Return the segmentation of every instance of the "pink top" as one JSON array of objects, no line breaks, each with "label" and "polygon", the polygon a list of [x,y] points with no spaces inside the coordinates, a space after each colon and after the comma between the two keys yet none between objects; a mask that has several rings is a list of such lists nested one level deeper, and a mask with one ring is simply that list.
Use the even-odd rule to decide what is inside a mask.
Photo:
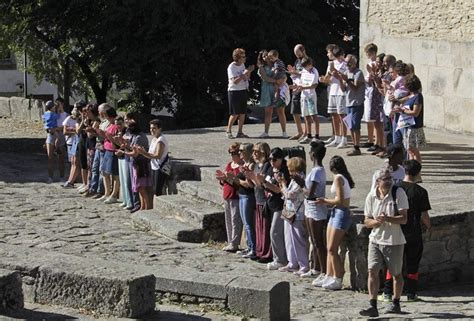
[{"label": "pink top", "polygon": [[[113,143],[105,137],[104,142],[104,148],[106,151],[110,151],[114,152],[116,150]],[[111,124],[106,130],[107,133],[113,136],[114,136],[117,134],[118,130],[118,126],[114,124]]]}]

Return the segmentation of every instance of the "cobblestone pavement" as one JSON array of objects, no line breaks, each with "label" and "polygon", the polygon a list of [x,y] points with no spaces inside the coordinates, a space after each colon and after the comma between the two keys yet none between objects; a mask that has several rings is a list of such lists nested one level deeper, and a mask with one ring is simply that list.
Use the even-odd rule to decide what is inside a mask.
[{"label": "cobblestone pavement", "polygon": [[[2,152],[0,162],[0,242],[44,249],[93,258],[100,258],[152,266],[158,269],[162,266],[183,266],[216,275],[236,274],[263,277],[267,275],[289,281],[291,285],[291,313],[293,318],[304,320],[329,319],[340,320],[357,318],[357,310],[367,304],[367,295],[348,290],[333,292],[312,288],[309,279],[302,280],[292,275],[266,271],[263,265],[242,259],[236,255],[224,253],[207,244],[197,244],[181,243],[159,236],[136,231],[131,226],[130,215],[115,205],[106,205],[93,200],[85,200],[73,189],[63,189],[56,183],[50,185],[43,183],[46,171],[46,157],[39,150],[18,147],[30,153],[16,153]],[[399,319],[427,319],[474,318],[474,283],[433,289],[420,294],[425,301],[415,303],[403,304],[403,309],[408,313],[397,317]],[[179,314],[185,311],[194,311],[197,320],[224,320],[229,317],[219,314],[204,316],[198,307],[180,307],[181,312],[169,311],[168,318],[160,318],[164,320],[190,320]],[[5,120],[0,120],[0,144],[12,144],[16,129],[9,130],[9,140],[4,135]],[[41,137],[42,133],[31,130],[30,136]],[[24,133],[19,129],[16,137],[25,137]],[[50,307],[34,307],[42,311]],[[472,179],[472,173],[462,179]],[[85,316],[79,319],[89,318]]]}]

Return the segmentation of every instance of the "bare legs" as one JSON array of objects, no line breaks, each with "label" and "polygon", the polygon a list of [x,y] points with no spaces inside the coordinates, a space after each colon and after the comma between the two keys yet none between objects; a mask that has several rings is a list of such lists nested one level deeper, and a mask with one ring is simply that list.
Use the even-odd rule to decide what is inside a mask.
[{"label": "bare legs", "polygon": [[327,230],[327,251],[328,249],[327,265],[326,272],[327,270],[327,275],[338,278],[342,278],[344,274],[344,268],[340,257],[338,251],[340,245],[345,234],[345,231],[336,229],[328,225]]},{"label": "bare legs", "polygon": [[230,115],[229,118],[227,128],[227,133],[231,133],[232,131],[232,127],[237,119],[238,121],[238,133],[242,133],[243,126],[245,119],[245,114],[236,114],[234,115]]}]

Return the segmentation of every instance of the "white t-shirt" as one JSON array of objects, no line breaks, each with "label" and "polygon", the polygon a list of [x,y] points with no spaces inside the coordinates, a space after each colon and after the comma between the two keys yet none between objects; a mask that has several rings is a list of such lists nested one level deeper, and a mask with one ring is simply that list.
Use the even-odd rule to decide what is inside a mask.
[{"label": "white t-shirt", "polygon": [[[344,93],[341,89],[340,87],[340,83],[338,79],[332,76],[330,80],[331,82],[330,86],[329,87],[329,95],[344,95]],[[343,74],[347,73],[347,65],[345,61],[340,62],[336,60],[333,60],[334,66],[335,69]],[[328,64],[328,66],[328,73],[330,69]]]},{"label": "white t-shirt", "polygon": [[160,169],[161,164],[165,159],[168,154],[168,142],[165,136],[161,135],[160,136],[159,138],[153,138],[149,148],[149,153],[155,154],[157,151],[158,146],[160,142],[163,143],[164,147],[163,152],[160,159],[151,159],[150,164],[151,162],[151,169],[156,170]]},{"label": "white t-shirt", "polygon": [[[77,121],[70,116],[67,116],[64,120],[62,124],[62,126],[71,128],[75,128],[77,123]],[[66,142],[66,144],[71,145],[73,144],[74,137],[77,135],[71,135],[69,136],[65,136],[67,137]]]},{"label": "white t-shirt", "polygon": [[[401,245],[406,243],[406,240],[402,231],[401,225],[388,222],[384,222],[380,227],[373,228],[369,236],[369,240],[374,243],[382,245]],[[381,214],[383,213],[387,216],[395,216],[394,201],[392,197],[391,189],[384,198],[380,199],[377,195],[376,190],[370,192],[366,198],[364,214],[367,217],[375,219]],[[399,211],[409,208],[408,199],[406,194],[402,187],[398,187],[396,191],[396,198],[395,202]]]},{"label": "white t-shirt", "polygon": [[228,78],[228,91],[234,91],[247,90],[248,86],[248,80],[242,80],[238,83],[236,83],[231,79],[233,78],[241,76],[245,71],[245,66],[244,64],[238,65],[234,62],[233,62],[228,66],[227,70]]},{"label": "white t-shirt", "polygon": [[58,114],[57,125],[57,127],[62,127],[65,120],[69,115],[69,114],[65,112],[61,112],[63,113]]},{"label": "white t-shirt", "polygon": [[[319,80],[319,74],[316,68],[313,67],[309,72],[305,69],[301,70],[300,82],[302,86],[310,86],[316,84],[318,84]],[[301,96],[303,98],[305,97],[316,96],[316,90],[314,89],[306,89],[302,91]]]},{"label": "white t-shirt", "polygon": [[339,174],[338,174],[334,176],[334,179],[332,184],[331,187],[331,193],[336,194],[336,186],[335,182],[336,180],[335,178],[337,177],[341,177],[343,181],[343,199],[349,199],[351,196],[351,188],[348,181],[343,175]]},{"label": "white t-shirt", "polygon": [[[398,170],[393,171],[391,168],[389,169],[393,180],[393,184],[398,184],[403,181],[405,174],[405,170],[403,166],[399,165],[397,169]],[[377,170],[373,175],[372,180],[371,191],[375,190],[376,186],[376,180],[378,176],[380,170]]]},{"label": "white t-shirt", "polygon": [[289,87],[287,83],[285,81],[279,88],[279,95],[281,100],[285,102],[286,106],[287,105],[291,102],[291,99]]}]

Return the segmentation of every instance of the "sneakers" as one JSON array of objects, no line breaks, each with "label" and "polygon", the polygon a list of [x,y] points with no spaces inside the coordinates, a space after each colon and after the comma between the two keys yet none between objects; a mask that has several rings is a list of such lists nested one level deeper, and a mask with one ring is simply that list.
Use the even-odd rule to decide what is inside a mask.
[{"label": "sneakers", "polygon": [[53,182],[53,178],[52,177],[48,177],[47,181],[45,182],[48,184],[54,183]]},{"label": "sneakers", "polygon": [[127,207],[127,204],[125,203],[121,203],[119,206],[123,208]]},{"label": "sneakers", "polygon": [[310,270],[304,273],[299,274],[299,276],[303,278],[310,277],[316,277],[322,274],[320,273],[322,272],[312,269],[310,269]]},{"label": "sneakers", "polygon": [[282,138],[286,138],[285,139],[289,138],[288,134],[286,132],[282,132]]},{"label": "sneakers", "polygon": [[103,195],[98,193],[96,194],[90,198],[95,199],[96,199],[96,200],[101,198],[102,196],[103,198]]},{"label": "sneakers", "polygon": [[85,186],[86,185],[82,184],[78,186],[77,189],[79,191],[85,187]]},{"label": "sneakers", "polygon": [[314,280],[313,279],[312,285],[316,287],[322,287],[323,284],[328,276],[326,274],[322,273]]},{"label": "sneakers", "polygon": [[238,132],[240,133],[237,133],[236,138],[248,138],[250,137],[242,132]]},{"label": "sneakers", "polygon": [[343,148],[347,147],[347,139],[346,137],[342,137],[342,138],[336,148],[340,149]]},{"label": "sneakers", "polygon": [[82,188],[78,190],[80,194],[83,194],[87,192],[89,188],[87,187],[89,186],[83,186]]},{"label": "sneakers", "polygon": [[338,290],[342,289],[342,280],[341,278],[337,278],[329,277],[331,278],[327,278],[325,282],[324,282],[322,286],[324,289],[331,290]]},{"label": "sneakers", "polygon": [[351,150],[352,151],[347,152],[347,156],[356,156],[361,155],[361,153],[360,149],[355,149],[355,148]]},{"label": "sneakers", "polygon": [[267,264],[267,269],[270,270],[277,270],[282,267],[284,266],[284,265],[278,262],[274,261]]},{"label": "sneakers", "polygon": [[284,266],[283,266],[279,268],[278,269],[279,272],[297,272],[298,270],[297,268],[293,268],[288,265]]},{"label": "sneakers", "polygon": [[335,137],[335,139],[331,141],[331,142],[326,145],[326,147],[335,147],[339,145],[340,141],[339,137]]},{"label": "sneakers", "polygon": [[300,270],[302,269],[299,270],[295,272],[293,272],[293,274],[300,277],[304,274],[306,274],[310,272],[310,270]]},{"label": "sneakers", "polygon": [[61,187],[66,188],[74,188],[74,184],[68,183],[70,182],[65,182],[65,183],[61,185]]},{"label": "sneakers", "polygon": [[247,252],[248,253],[242,255],[242,258],[247,258],[252,260],[256,258],[257,258],[256,253],[252,251],[251,251]]},{"label": "sneakers", "polygon": [[269,136],[269,134],[265,132],[264,132],[257,137],[259,138],[268,138]]},{"label": "sneakers", "polygon": [[369,306],[368,308],[360,310],[359,313],[361,316],[374,317],[378,317],[379,315],[378,310],[377,308],[373,306]]},{"label": "sneakers", "polygon": [[235,253],[236,251],[237,253],[238,248],[231,244],[229,244],[221,249],[224,251],[229,252]]},{"label": "sneakers", "polygon": [[415,294],[407,294],[407,300],[408,302],[412,302],[421,301],[421,299]]},{"label": "sneakers", "polygon": [[104,203],[107,204],[111,204],[118,203],[118,202],[117,198],[111,196],[105,200]]},{"label": "sneakers", "polygon": [[393,302],[389,304],[389,305],[384,312],[385,313],[389,314],[391,313],[396,314],[400,314],[401,312],[401,308],[399,304],[394,304]]},{"label": "sneakers", "polygon": [[384,293],[380,295],[378,295],[377,300],[383,302],[391,302],[392,300],[392,296],[393,295]]},{"label": "sneakers", "polygon": [[363,148],[370,148],[374,146],[374,144],[369,142],[364,142],[366,143],[362,143],[361,146]]},{"label": "sneakers", "polygon": [[325,144],[329,144],[331,143],[336,139],[335,136],[332,136],[330,137],[326,140],[324,142]]},{"label": "sneakers", "polygon": [[234,138],[231,132],[226,132],[226,134],[227,138],[232,139]]},{"label": "sneakers", "polygon": [[302,144],[306,144],[311,142],[311,138],[310,138],[306,136],[303,137],[303,138],[299,140],[299,143]]}]

